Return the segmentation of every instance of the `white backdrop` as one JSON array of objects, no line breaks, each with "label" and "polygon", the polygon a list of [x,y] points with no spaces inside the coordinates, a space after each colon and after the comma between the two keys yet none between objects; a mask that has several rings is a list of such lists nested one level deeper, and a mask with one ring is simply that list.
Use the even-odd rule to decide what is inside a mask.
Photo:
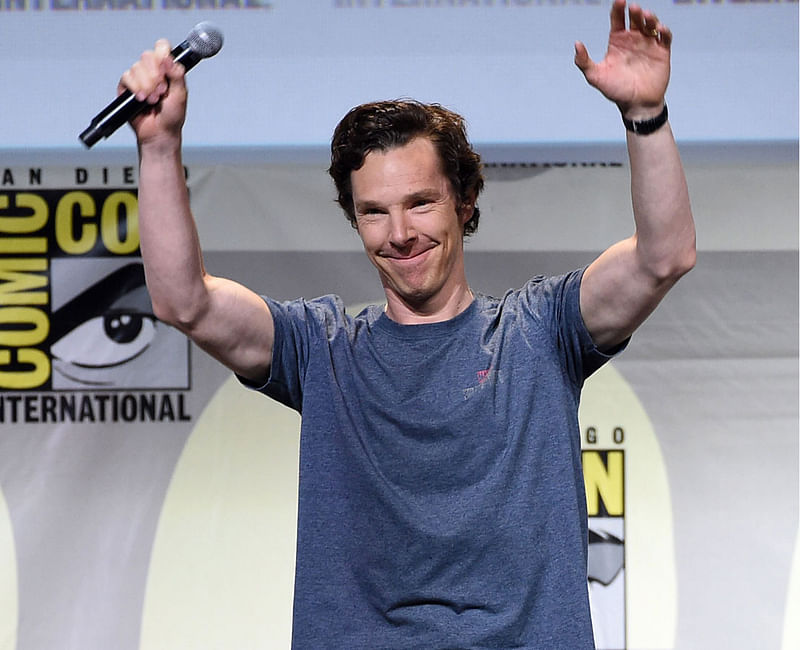
[{"label": "white backdrop", "polygon": [[[607,142],[617,140],[619,117],[612,111],[598,110],[594,92],[586,86],[572,62],[574,40],[584,40],[593,56],[600,59],[605,48],[610,0],[138,0],[4,0],[0,6],[0,60],[4,61],[2,80],[7,99],[0,127],[0,148],[73,147],[88,122],[114,95],[119,74],[160,36],[177,43],[201,20],[215,21],[225,35],[225,44],[218,56],[202,63],[191,73],[192,105],[186,132],[187,145],[259,147],[320,146],[327,143],[335,123],[351,106],[364,101],[410,96],[447,105],[467,116],[475,143]],[[668,97],[674,121],[685,141],[773,143],[797,138],[798,42],[796,1],[653,0],[649,5],[674,32],[674,80]],[[133,137],[125,129],[106,146],[131,146]]]}]

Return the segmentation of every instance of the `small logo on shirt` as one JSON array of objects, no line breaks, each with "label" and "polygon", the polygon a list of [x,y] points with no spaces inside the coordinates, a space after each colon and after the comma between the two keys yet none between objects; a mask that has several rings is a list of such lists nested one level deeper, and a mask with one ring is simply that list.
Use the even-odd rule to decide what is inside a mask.
[{"label": "small logo on shirt", "polygon": [[490,368],[476,371],[476,376],[477,384],[463,389],[464,400],[469,399],[478,391],[483,389],[488,386],[492,386],[498,383],[502,383],[502,379],[498,370]]}]

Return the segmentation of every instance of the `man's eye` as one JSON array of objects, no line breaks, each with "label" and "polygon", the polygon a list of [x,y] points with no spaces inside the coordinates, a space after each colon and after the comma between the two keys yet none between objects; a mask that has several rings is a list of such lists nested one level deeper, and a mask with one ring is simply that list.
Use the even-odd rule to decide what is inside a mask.
[{"label": "man's eye", "polygon": [[385,214],[385,211],[381,210],[377,208],[368,208],[361,211],[358,216],[363,217],[370,217],[374,218]]}]

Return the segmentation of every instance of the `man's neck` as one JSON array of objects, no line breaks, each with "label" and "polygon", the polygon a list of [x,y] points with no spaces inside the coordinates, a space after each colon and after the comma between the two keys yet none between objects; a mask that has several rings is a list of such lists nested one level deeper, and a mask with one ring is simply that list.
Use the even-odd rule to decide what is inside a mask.
[{"label": "man's neck", "polygon": [[429,323],[442,322],[453,318],[467,309],[475,297],[465,282],[448,296],[438,296],[434,299],[416,304],[408,301],[388,290],[385,291],[387,300],[385,308],[386,315],[392,320],[403,325],[413,325]]}]

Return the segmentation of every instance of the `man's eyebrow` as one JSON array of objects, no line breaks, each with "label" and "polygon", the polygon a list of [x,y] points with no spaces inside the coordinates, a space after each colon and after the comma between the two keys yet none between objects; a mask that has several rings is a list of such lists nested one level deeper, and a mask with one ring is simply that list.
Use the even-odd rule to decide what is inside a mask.
[{"label": "man's eyebrow", "polygon": [[426,188],[413,193],[414,194],[409,195],[408,200],[413,202],[414,201],[422,199],[429,200],[438,200],[441,196],[441,191],[436,188]]},{"label": "man's eyebrow", "polygon": [[365,200],[361,201],[354,201],[354,205],[357,212],[364,212],[378,210],[384,210],[383,206],[379,202],[371,200]]},{"label": "man's eyebrow", "polygon": [[[442,195],[441,190],[435,187],[431,187],[416,191],[402,198],[404,203],[413,203],[420,200],[435,201],[441,199]],[[369,199],[362,200],[354,200],[354,205],[356,212],[361,213],[372,211],[386,211],[385,207],[381,202]]]}]

